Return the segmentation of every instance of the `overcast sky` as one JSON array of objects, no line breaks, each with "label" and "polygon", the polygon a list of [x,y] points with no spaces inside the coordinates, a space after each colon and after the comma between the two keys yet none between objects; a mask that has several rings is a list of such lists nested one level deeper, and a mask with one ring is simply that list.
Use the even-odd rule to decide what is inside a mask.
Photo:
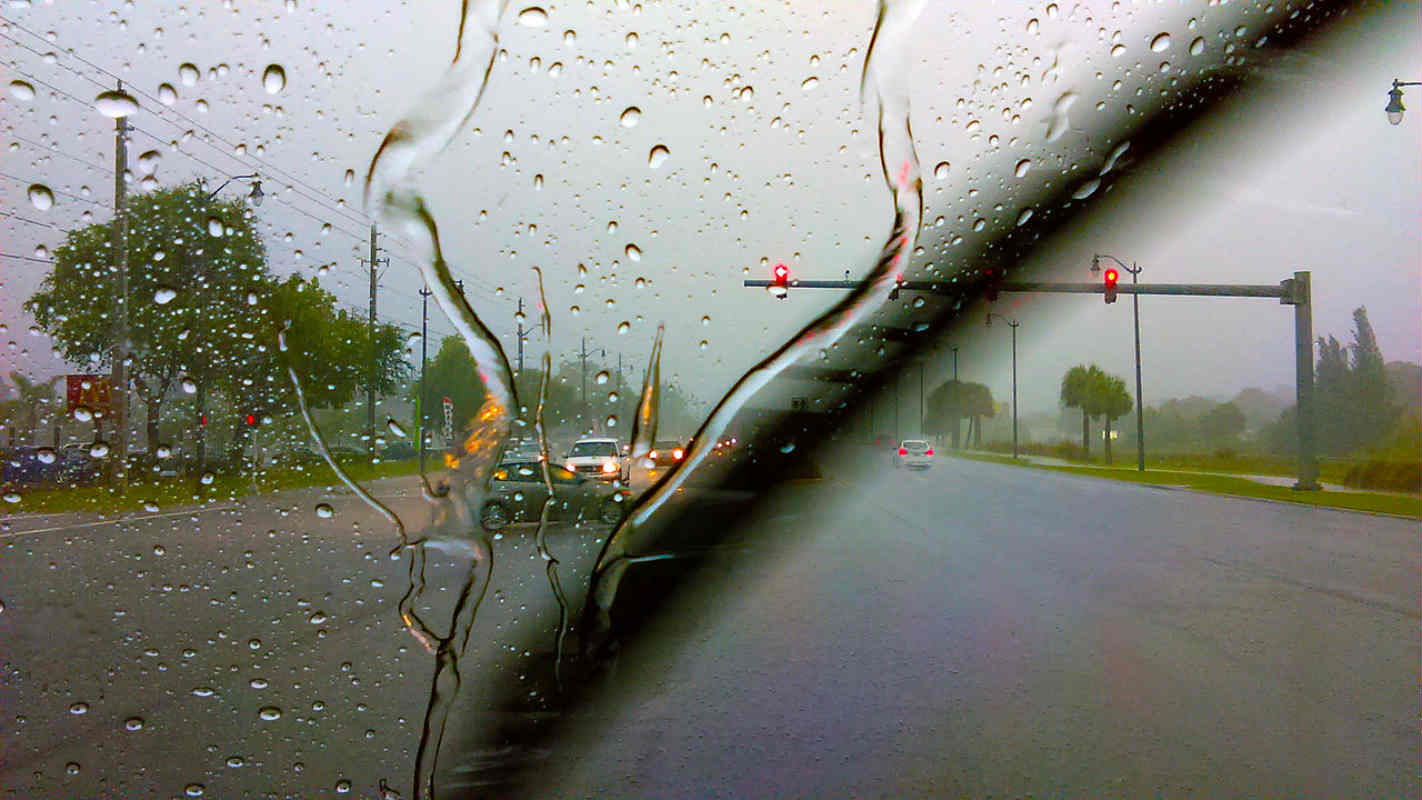
[{"label": "overcast sky", "polygon": [[[545,25],[520,25],[521,4],[509,5],[500,23],[502,54],[471,126],[423,177],[446,250],[475,307],[512,350],[515,297],[536,301],[532,265],[545,270],[557,357],[575,353],[581,336],[641,364],[659,321],[669,324],[662,370],[708,401],[833,299],[824,292],[796,291],[784,303],[739,284],[783,259],[801,279],[866,273],[893,216],[879,171],[875,125],[859,107],[858,82],[875,6],[817,1],[775,5],[706,3],[695,11],[665,3],[544,4]],[[112,199],[113,123],[91,107],[109,71],[154,98],[165,81],[180,95],[171,109],[141,94],[129,159],[157,149],[161,185],[260,171],[269,200],[258,212],[275,272],[318,274],[346,306],[366,307],[361,177],[384,133],[452,57],[459,2],[293,3],[8,3],[3,16],[52,42],[9,25],[2,33],[8,79],[32,83],[33,100],[8,91],[0,103],[7,149],[0,194],[0,316],[6,327],[2,366],[44,376],[67,371],[19,309],[48,267],[13,256],[45,257],[87,210],[101,222]],[[1418,5],[1397,3],[1344,25],[1320,47],[1272,60],[1251,92],[1187,146],[1135,168],[1137,179],[1040,254],[1058,280],[1085,280],[1093,251],[1140,263],[1143,281],[1276,283],[1301,268],[1313,271],[1315,332],[1347,339],[1354,307],[1366,306],[1388,360],[1422,361],[1422,86],[1408,93],[1414,111],[1396,128],[1381,112],[1392,77],[1422,80]],[[1231,46],[1254,46],[1256,8],[1179,3],[1101,10],[1100,4],[928,3],[913,54],[913,127],[925,175],[925,243],[972,235],[974,221],[1010,225],[1019,209],[982,206],[983,197],[1021,195],[1088,156],[1099,162],[1115,145],[1103,120],[1149,104],[1156,86]],[[1141,308],[1147,403],[1193,393],[1227,397],[1247,386],[1293,386],[1292,310],[1270,301],[1145,298]],[[1108,307],[1097,297],[1004,297],[999,310],[1020,318],[1019,373],[1024,410],[1053,408],[1062,371],[1085,360],[1127,377],[1132,364],[1129,298]],[[958,336],[963,377],[987,382],[1000,399],[1010,391],[1007,329],[973,323]],[[385,239],[392,261],[381,280],[380,316],[407,326],[419,325],[419,277],[399,241]],[[54,208],[37,210],[25,196],[30,181],[56,191]],[[1070,95],[1068,132],[1049,142],[1053,109]],[[269,63],[284,67],[286,86],[269,95],[261,79]],[[187,87],[179,71],[184,62],[199,66],[201,79]],[[670,154],[654,166],[649,154],[659,144]],[[452,330],[435,317],[434,336]]]}]

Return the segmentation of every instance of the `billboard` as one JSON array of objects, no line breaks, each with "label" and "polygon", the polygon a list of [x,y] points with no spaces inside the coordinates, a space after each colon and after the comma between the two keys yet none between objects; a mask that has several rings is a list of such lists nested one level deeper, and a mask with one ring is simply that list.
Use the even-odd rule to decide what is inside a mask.
[{"label": "billboard", "polygon": [[77,408],[85,408],[95,416],[109,416],[111,411],[111,383],[106,375],[66,375],[66,413],[73,414]]}]

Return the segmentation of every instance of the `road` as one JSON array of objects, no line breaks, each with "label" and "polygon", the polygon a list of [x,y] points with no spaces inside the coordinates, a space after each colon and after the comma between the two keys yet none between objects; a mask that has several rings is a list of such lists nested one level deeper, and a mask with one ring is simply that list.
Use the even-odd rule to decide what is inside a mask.
[{"label": "road", "polygon": [[[882,455],[853,451],[826,462],[830,478],[785,488],[766,500],[742,540],[765,543],[726,557],[725,578],[691,590],[620,665],[616,690],[576,715],[580,726],[532,754],[542,784],[519,793],[633,796],[1254,794],[1417,796],[1418,543],[1415,521],[1212,496],[951,458],[925,473],[896,473]],[[139,514],[131,520],[17,519],[2,533],[0,797],[306,797],[373,796],[384,779],[407,796],[434,661],[403,631],[394,608],[405,587],[405,562],[389,560],[390,528],[345,491],[312,489],[184,513]],[[517,681],[541,687],[539,650],[550,650],[556,611],[527,528],[496,541],[493,585],[476,624],[442,771],[453,797],[474,793],[496,743],[479,742],[484,709],[485,690]],[[575,606],[604,528],[556,529],[549,539]],[[430,565],[431,618],[446,619],[468,562],[439,554]],[[380,482],[375,489],[417,531],[428,513],[409,479]],[[313,511],[323,501],[335,508],[329,519]]]}]

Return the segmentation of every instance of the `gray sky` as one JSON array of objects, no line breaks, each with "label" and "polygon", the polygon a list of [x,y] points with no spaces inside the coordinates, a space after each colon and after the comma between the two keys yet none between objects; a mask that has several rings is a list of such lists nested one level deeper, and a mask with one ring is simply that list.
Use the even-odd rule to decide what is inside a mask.
[{"label": "gray sky", "polygon": [[[825,292],[797,291],[785,303],[739,285],[782,259],[803,279],[867,272],[892,218],[879,170],[875,127],[860,108],[857,84],[875,8],[869,3],[796,2],[786,6],[706,4],[694,12],[662,3],[548,4],[545,27],[519,25],[520,3],[507,7],[499,27],[503,52],[470,128],[423,178],[446,248],[476,307],[512,349],[514,297],[535,301],[531,265],[545,269],[558,358],[576,351],[581,335],[641,363],[658,322],[668,323],[663,369],[707,401],[833,299]],[[258,212],[276,273],[331,267],[323,281],[350,307],[366,305],[360,179],[383,134],[451,58],[459,3],[194,3],[177,12],[171,3],[7,5],[4,17],[54,41],[46,44],[13,27],[3,33],[51,60],[2,39],[9,80],[35,80],[34,100],[0,99],[8,154],[0,194],[3,211],[64,229],[109,209],[60,194],[47,212],[26,200],[28,180],[103,203],[112,200],[112,121],[38,84],[39,80],[87,102],[101,89],[64,68],[110,83],[80,56],[153,96],[168,81],[181,96],[171,110],[142,97],[129,158],[157,149],[161,184],[259,170],[270,199]],[[1422,361],[1422,87],[1407,95],[1416,110],[1394,129],[1381,112],[1392,77],[1422,79],[1417,5],[1393,4],[1315,49],[1269,62],[1258,90],[1177,153],[1134,167],[1137,180],[1042,252],[1057,280],[1085,279],[1093,251],[1141,263],[1145,281],[1274,283],[1300,268],[1314,271],[1316,332],[1347,338],[1353,307],[1366,305],[1387,359]],[[1113,146],[1105,121],[1149,103],[1159,82],[1193,66],[1188,43],[1200,36],[1208,52],[1257,42],[1256,9],[1189,3],[1102,10],[1095,4],[928,3],[912,56],[913,127],[925,178],[925,245],[961,234],[968,252],[975,218],[1009,226],[1020,208],[1011,204],[1080,160],[1098,163]],[[1146,298],[1141,305],[1147,399],[1293,384],[1291,309],[1267,301]],[[1061,372],[1089,359],[1124,377],[1131,371],[1130,301],[1104,306],[1098,297],[1004,297],[999,310],[1023,319],[1019,347],[1022,406],[1052,408]],[[45,264],[0,258],[0,317],[7,327],[2,367],[46,375],[64,371],[18,307],[43,277]],[[963,375],[1008,395],[1008,331],[975,322],[959,336]],[[387,241],[393,261],[382,280],[380,316],[417,326],[419,278],[398,240]],[[62,241],[59,230],[0,216],[0,251],[25,257]],[[1046,141],[1054,103],[1074,92],[1066,135]],[[260,75],[272,63],[284,66],[288,84],[278,95],[264,92]],[[182,85],[178,66],[188,61],[203,70],[197,86]],[[659,144],[671,155],[654,169],[648,155]],[[629,106],[642,112],[633,128],[619,121]],[[1163,31],[1172,43],[1157,53],[1149,45]],[[221,135],[217,142],[173,110]],[[290,185],[271,165],[308,185]],[[1013,165],[1033,161],[1021,179]]]}]

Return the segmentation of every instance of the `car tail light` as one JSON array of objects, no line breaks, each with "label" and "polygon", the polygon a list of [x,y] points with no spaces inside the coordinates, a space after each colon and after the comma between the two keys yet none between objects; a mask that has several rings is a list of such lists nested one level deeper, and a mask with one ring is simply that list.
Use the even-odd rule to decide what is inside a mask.
[{"label": "car tail light", "polygon": [[678,461],[682,459],[684,455],[683,449],[678,448],[673,451],[673,458]]},{"label": "car tail light", "polygon": [[925,455],[932,456],[934,452],[932,448],[931,447],[927,449],[926,453],[927,454]]},{"label": "car tail light", "polygon": [[608,461],[603,463],[602,468],[602,472],[611,474],[615,472],[619,469],[614,462]]},{"label": "car tail light", "polygon": [[907,451],[906,448],[899,448],[898,453],[900,455],[907,455]]}]

